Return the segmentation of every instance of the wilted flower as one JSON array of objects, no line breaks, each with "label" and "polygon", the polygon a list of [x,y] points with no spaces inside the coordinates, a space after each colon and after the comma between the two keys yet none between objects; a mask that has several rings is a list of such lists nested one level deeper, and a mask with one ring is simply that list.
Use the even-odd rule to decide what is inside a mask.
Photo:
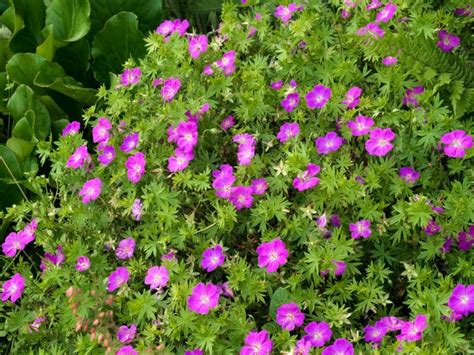
[{"label": "wilted flower", "polygon": [[62,251],[62,246],[58,244],[56,253],[52,254],[47,252],[45,252],[44,258],[41,259],[40,268],[43,271],[47,269],[47,263],[58,266],[59,265],[63,264],[65,260],[65,256]]},{"label": "wilted flower", "polygon": [[419,104],[416,98],[416,95],[421,95],[424,91],[424,87],[422,86],[416,86],[412,88],[407,88],[403,100],[403,104],[407,106],[410,105],[417,107]]}]

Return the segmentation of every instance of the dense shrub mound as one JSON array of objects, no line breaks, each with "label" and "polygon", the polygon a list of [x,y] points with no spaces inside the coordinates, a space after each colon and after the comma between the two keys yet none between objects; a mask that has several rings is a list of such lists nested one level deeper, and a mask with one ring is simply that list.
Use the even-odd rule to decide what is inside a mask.
[{"label": "dense shrub mound", "polygon": [[43,191],[42,198],[9,209],[4,218],[12,220],[12,229],[3,243],[0,316],[5,322],[0,334],[6,340],[0,349],[14,353],[107,353],[267,354],[293,351],[297,354],[433,353],[437,354],[468,353],[474,307],[473,256],[474,225],[472,115],[474,99],[470,55],[471,9],[419,1],[408,7],[408,2],[346,1],[338,7],[314,1],[294,4],[249,0],[240,5],[224,4],[220,29],[209,35],[190,34],[186,20],[165,21],[146,39],[147,55],[138,63],[130,61],[111,90],[100,89],[98,96],[108,104],[85,113],[86,128],[74,121],[66,127],[56,147],[41,149],[42,160],[51,160],[52,172],[49,180],[39,177],[30,179],[31,188]]}]

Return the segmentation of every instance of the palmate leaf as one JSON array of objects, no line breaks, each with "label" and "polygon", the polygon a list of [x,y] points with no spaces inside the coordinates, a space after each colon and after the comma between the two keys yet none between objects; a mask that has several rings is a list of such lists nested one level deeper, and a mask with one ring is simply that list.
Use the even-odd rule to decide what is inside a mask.
[{"label": "palmate leaf", "polygon": [[155,296],[148,291],[143,291],[143,293],[135,293],[135,298],[131,300],[127,303],[127,309],[129,314],[136,319],[138,324],[141,324],[145,321],[157,318],[156,317],[156,314],[158,301]]}]

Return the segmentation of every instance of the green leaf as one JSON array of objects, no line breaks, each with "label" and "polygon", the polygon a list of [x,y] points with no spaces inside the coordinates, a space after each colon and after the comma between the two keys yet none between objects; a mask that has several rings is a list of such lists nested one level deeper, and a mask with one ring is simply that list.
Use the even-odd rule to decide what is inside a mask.
[{"label": "green leaf", "polygon": [[25,85],[20,85],[16,90],[8,102],[7,107],[8,111],[13,118],[15,122],[22,118],[25,114],[27,110],[33,106],[34,94],[33,90],[29,87]]},{"label": "green leaf", "polygon": [[46,25],[54,24],[53,31],[55,40],[65,42],[73,42],[79,40],[87,34],[90,28],[90,23],[89,16],[91,10],[89,0],[53,0],[51,4],[46,11]]},{"label": "green leaf", "polygon": [[12,132],[12,136],[18,138],[28,141],[32,141],[33,135],[32,129],[27,117],[23,117],[18,121],[14,127]]},{"label": "green leaf", "polygon": [[12,56],[12,53],[9,47],[9,41],[7,38],[4,38],[0,39],[0,71],[4,71],[5,69],[6,64],[11,56]]},{"label": "green leaf", "polygon": [[[21,191],[15,183],[10,184],[0,181],[0,196],[3,196],[0,200],[0,211],[14,204],[20,202],[22,195]],[[3,164],[0,158],[0,169]]]},{"label": "green leaf", "polygon": [[36,49],[36,54],[40,55],[44,58],[49,61],[52,61],[54,57],[56,49],[55,43],[53,35],[53,27],[54,26],[50,25],[46,27],[45,27],[42,32],[45,37],[45,39]]},{"label": "green leaf", "polygon": [[156,305],[158,301],[155,296],[150,294],[148,291],[144,291],[142,294],[138,293],[135,293],[136,298],[132,300],[127,303],[127,308],[130,315],[136,319],[139,324],[144,320],[150,320],[155,318],[156,309]]},{"label": "green leaf", "polygon": [[28,141],[19,138],[13,137],[12,137],[7,140],[6,145],[8,148],[14,152],[19,162],[21,162],[28,158],[33,150],[35,145],[32,143]]},{"label": "green leaf", "polygon": [[[7,64],[6,67],[7,72],[11,80],[19,84],[24,84],[33,87],[34,83],[34,79],[38,73],[39,73],[43,66],[48,64],[46,60],[42,57],[36,54],[28,53],[16,53],[10,60]],[[63,74],[61,69],[58,65],[56,68],[56,75],[60,76]],[[39,92],[44,92],[44,90],[40,88]]]},{"label": "green leaf", "polygon": [[90,55],[90,46],[88,41],[84,38],[76,42],[71,43],[64,47],[60,48],[57,50],[54,58],[56,62],[60,64],[67,74],[82,82],[83,82],[86,77],[86,73],[88,70],[90,65],[89,61]]},{"label": "green leaf", "polygon": [[272,318],[275,319],[276,315],[276,311],[278,307],[285,303],[286,303],[290,300],[290,296],[289,292],[285,289],[280,287],[274,293],[271,299],[270,305],[269,307],[269,311]]},{"label": "green leaf", "polygon": [[109,84],[109,72],[116,73],[121,71],[123,63],[132,56],[136,60],[145,54],[145,50],[143,36],[138,29],[138,23],[137,16],[129,12],[121,12],[108,20],[102,30],[95,36],[92,47],[92,55],[94,59],[93,69],[95,78],[99,81]]},{"label": "green leaf", "polygon": [[17,158],[13,151],[6,147],[7,146],[0,145],[0,178],[16,178],[18,179],[22,177],[22,172]]},{"label": "green leaf", "polygon": [[8,83],[7,74],[6,72],[2,72],[1,74],[0,72],[0,112],[4,114],[8,114],[7,105],[7,101],[9,97],[6,87]]},{"label": "green leaf", "polygon": [[45,14],[46,8],[43,0],[11,0],[12,6],[15,12],[15,15],[23,20],[24,27],[32,34],[32,38],[36,43],[40,43],[42,39],[41,32],[45,25]]}]

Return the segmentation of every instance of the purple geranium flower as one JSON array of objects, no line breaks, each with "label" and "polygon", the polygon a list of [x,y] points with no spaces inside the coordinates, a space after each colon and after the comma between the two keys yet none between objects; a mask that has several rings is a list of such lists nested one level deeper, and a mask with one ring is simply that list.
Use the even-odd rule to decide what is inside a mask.
[{"label": "purple geranium flower", "polygon": [[89,269],[91,264],[90,261],[90,259],[86,256],[79,256],[77,259],[75,269],[79,271],[79,272],[83,272]]},{"label": "purple geranium flower", "polygon": [[119,348],[115,355],[138,355],[138,353],[131,345],[127,345]]},{"label": "purple geranium flower", "polygon": [[128,153],[135,149],[138,145],[139,139],[139,135],[137,132],[131,133],[133,134],[128,135],[124,138],[122,143],[120,147],[120,150],[126,153]]},{"label": "purple geranium flower", "polygon": [[380,343],[381,342],[383,338],[389,330],[389,329],[385,323],[385,322],[381,321],[377,321],[373,326],[369,325],[364,328],[364,334],[365,334],[364,338],[366,342]]},{"label": "purple geranium flower", "polygon": [[388,2],[385,7],[377,13],[376,18],[376,22],[378,23],[383,22],[385,23],[392,19],[394,15],[397,8],[397,5],[393,4],[394,3]]},{"label": "purple geranium flower", "polygon": [[67,164],[66,162],[66,167],[70,168],[77,169],[84,166],[87,161],[90,161],[90,156],[88,152],[87,146],[83,145],[83,146],[78,147],[74,152],[68,159]]},{"label": "purple geranium flower", "polygon": [[95,201],[100,195],[101,194],[102,182],[99,178],[95,178],[89,180],[85,182],[82,188],[79,193],[79,196],[83,197],[82,198],[82,203],[87,204],[91,201]]},{"label": "purple geranium flower", "polygon": [[441,230],[441,226],[436,223],[435,220],[431,219],[432,220],[429,220],[427,225],[423,228],[424,232],[428,235],[431,236],[437,233]]},{"label": "purple geranium flower", "polygon": [[374,125],[374,120],[371,118],[373,117],[360,115],[356,117],[354,121],[348,121],[347,123],[347,127],[351,130],[351,134],[354,136],[361,136],[366,134],[370,132],[371,127]]},{"label": "purple geranium flower", "polygon": [[231,128],[235,125],[235,121],[233,116],[231,115],[229,115],[221,122],[220,127],[225,131]]},{"label": "purple geranium flower", "polygon": [[438,34],[440,41],[437,42],[437,45],[441,50],[445,52],[449,52],[460,45],[461,42],[459,37],[453,34],[449,33],[445,30],[441,30]]},{"label": "purple geranium flower", "polygon": [[370,138],[366,141],[365,146],[366,151],[371,155],[376,156],[384,156],[393,149],[393,145],[390,142],[395,139],[396,135],[390,128],[382,129],[384,128],[374,128],[370,133]]},{"label": "purple geranium flower", "polygon": [[123,343],[127,343],[131,342],[134,338],[136,334],[137,325],[133,324],[129,327],[125,325],[120,326],[117,332],[117,337],[119,341]]},{"label": "purple geranium flower", "polygon": [[184,355],[204,355],[203,351],[202,350],[198,348],[198,349],[189,350],[184,352]]},{"label": "purple geranium flower", "polygon": [[171,102],[174,98],[180,89],[181,87],[181,80],[178,78],[170,77],[164,81],[163,85],[161,89],[161,94],[164,102]]},{"label": "purple geranium flower", "polygon": [[5,239],[2,245],[2,250],[5,255],[9,257],[14,257],[16,254],[18,250],[24,250],[24,249],[26,245],[25,240],[21,233],[12,232],[8,234],[8,235]]},{"label": "purple geranium flower", "polygon": [[330,88],[323,85],[316,85],[313,89],[306,94],[305,98],[307,105],[310,109],[320,108],[320,109],[324,107],[328,100],[330,99],[332,92]]},{"label": "purple geranium flower", "polygon": [[448,305],[454,313],[459,314],[467,317],[470,313],[474,313],[474,285],[469,285],[457,284],[453,290],[448,300]]},{"label": "purple geranium flower", "polygon": [[276,271],[279,267],[286,264],[287,258],[289,254],[284,242],[281,239],[277,238],[269,242],[265,242],[260,245],[256,250],[258,255],[258,266],[261,268],[266,268],[267,272],[272,273]]},{"label": "purple geranium flower", "polygon": [[232,188],[229,196],[229,200],[234,206],[238,210],[245,208],[251,208],[253,203],[254,198],[252,197],[253,191],[252,187],[248,187],[239,185]]},{"label": "purple geranium flower", "polygon": [[419,179],[420,175],[421,174],[414,169],[410,167],[401,167],[399,171],[399,175],[406,183],[411,184],[415,182]]},{"label": "purple geranium flower", "polygon": [[356,86],[349,89],[345,96],[345,99],[341,102],[345,105],[346,105],[347,109],[352,109],[356,107],[360,102],[360,97],[362,93],[362,89]]},{"label": "purple geranium flower", "polygon": [[124,71],[121,75],[121,79],[120,81],[122,85],[126,87],[128,86],[137,84],[140,80],[141,75],[141,71],[139,67],[134,67],[136,68],[128,69],[124,70]]},{"label": "purple geranium flower", "polygon": [[73,122],[68,123],[64,129],[63,129],[61,134],[63,137],[69,135],[73,135],[77,134],[80,130],[80,122],[76,121],[71,121]]},{"label": "purple geranium flower", "polygon": [[351,237],[355,239],[357,239],[361,237],[366,238],[368,238],[371,234],[371,228],[370,230],[371,222],[368,220],[362,220],[350,225],[349,224],[349,229],[351,232]]},{"label": "purple geranium flower", "polygon": [[132,238],[127,238],[120,241],[117,248],[116,249],[115,253],[118,259],[123,260],[124,260],[128,259],[132,257],[135,249],[136,243],[134,239]]},{"label": "purple geranium flower", "polygon": [[191,151],[184,151],[180,149],[175,149],[174,154],[174,155],[169,158],[168,161],[168,170],[171,172],[175,172],[184,170],[194,158],[194,153]]},{"label": "purple geranium flower", "polygon": [[364,36],[368,34],[370,36],[374,39],[377,40],[384,37],[384,30],[380,28],[378,24],[376,23],[368,23],[367,25],[358,29],[356,33],[360,36]]},{"label": "purple geranium flower", "polygon": [[418,314],[413,321],[408,321],[403,323],[401,329],[401,333],[396,336],[397,340],[401,340],[409,342],[420,340],[422,338],[423,332],[428,326],[426,321],[427,317],[422,314]]},{"label": "purple geranium flower", "polygon": [[298,8],[295,3],[292,3],[287,6],[281,5],[277,6],[274,13],[275,17],[280,18],[280,20],[284,23],[285,23],[291,20],[292,16],[293,13],[297,11]]},{"label": "purple geranium flower", "polygon": [[202,283],[198,283],[193,289],[191,295],[187,299],[187,305],[190,310],[199,314],[207,314],[212,309],[217,308],[221,291],[221,288],[211,283],[206,284]]},{"label": "purple geranium flower", "polygon": [[16,273],[10,279],[3,283],[2,288],[1,299],[3,303],[9,300],[13,303],[20,298],[25,287],[25,280],[20,273]]},{"label": "purple geranium flower", "polygon": [[296,92],[292,93],[290,93],[286,96],[284,100],[281,101],[281,105],[287,112],[291,112],[298,106],[300,99],[299,94]]},{"label": "purple geranium flower", "polygon": [[223,72],[225,76],[228,76],[235,72],[236,68],[235,64],[236,58],[236,52],[233,50],[226,52],[221,59],[216,61],[215,63]]},{"label": "purple geranium flower", "polygon": [[197,59],[201,54],[205,53],[208,47],[208,43],[207,36],[205,35],[199,35],[195,36],[192,36],[189,40],[189,44],[188,49],[190,54],[193,59]]},{"label": "purple geranium flower", "polygon": [[351,343],[347,340],[343,338],[339,338],[335,340],[335,341],[332,345],[327,347],[323,350],[321,355],[353,355],[354,353],[354,349],[352,343]]},{"label": "purple geranium flower", "polygon": [[333,265],[335,266],[334,275],[337,277],[342,276],[345,272],[347,266],[345,262],[343,261],[332,260]]},{"label": "purple geranium flower", "polygon": [[303,191],[311,188],[319,184],[320,180],[316,176],[320,171],[320,166],[315,164],[309,163],[306,170],[297,176],[293,181],[293,186],[299,191]]},{"label": "purple geranium flower", "polygon": [[132,215],[136,221],[140,221],[141,218],[143,213],[143,204],[140,198],[138,198],[134,200],[134,204],[133,202],[131,213],[132,211]]},{"label": "purple geranium flower", "polygon": [[127,174],[128,180],[134,184],[138,183],[141,179],[144,174],[145,174],[145,170],[146,162],[144,154],[142,152],[138,152],[133,155],[129,157],[125,163],[125,167],[127,168]]},{"label": "purple geranium flower", "polygon": [[102,151],[101,153],[97,158],[101,165],[107,166],[115,159],[116,155],[114,146],[109,145],[102,147]]},{"label": "purple geranium flower", "polygon": [[382,59],[382,64],[386,66],[390,66],[395,64],[399,61],[398,60],[396,57],[390,56],[388,56]]},{"label": "purple geranium flower", "polygon": [[294,122],[293,123],[289,123],[287,122],[282,125],[276,137],[281,142],[279,143],[284,143],[291,139],[296,137],[299,134],[300,130],[298,123]]},{"label": "purple geranium flower", "polygon": [[103,117],[99,117],[97,125],[92,129],[93,138],[93,142],[96,143],[107,142],[110,136],[110,132],[109,131],[112,127],[110,120],[107,119]]},{"label": "purple geranium flower", "polygon": [[270,85],[270,87],[274,90],[280,90],[282,88],[283,84],[283,80],[277,80],[279,81],[272,82]]},{"label": "purple geranium flower", "polygon": [[315,322],[310,322],[304,329],[313,347],[321,347],[330,339],[332,335],[332,331],[328,323],[323,321],[319,323]]},{"label": "purple geranium flower", "polygon": [[343,143],[343,139],[335,132],[329,132],[323,137],[318,137],[315,142],[318,154],[323,154],[325,155],[336,151],[341,147]]},{"label": "purple geranium flower", "polygon": [[196,122],[190,121],[181,121],[176,128],[176,142],[178,149],[179,149],[185,152],[192,152],[197,144],[198,138],[198,126]]},{"label": "purple geranium flower", "polygon": [[469,233],[462,231],[458,233],[458,246],[459,250],[465,251],[469,251],[474,243],[474,226],[469,226]]},{"label": "purple geranium flower", "polygon": [[167,284],[169,280],[169,273],[168,269],[164,266],[154,266],[149,269],[148,269],[146,277],[144,282],[145,284],[150,286],[151,289],[157,289],[161,287],[165,287]]},{"label": "purple geranium flower", "polygon": [[272,351],[273,344],[270,339],[269,334],[266,330],[259,331],[261,332],[252,331],[247,335],[244,341],[245,345],[240,349],[240,355],[270,355]]},{"label": "purple geranium flower", "polygon": [[45,252],[44,258],[41,259],[40,268],[43,271],[47,269],[47,263],[58,266],[59,265],[63,264],[65,260],[65,255],[63,254],[62,247],[63,246],[59,245],[58,244],[56,253],[52,254],[47,252]]},{"label": "purple geranium flower", "polygon": [[224,263],[225,257],[222,246],[216,244],[216,246],[206,249],[202,254],[201,267],[208,272],[211,272]]},{"label": "purple geranium flower", "polygon": [[266,191],[268,189],[268,185],[265,178],[260,178],[252,180],[251,185],[252,190],[254,195],[263,195]]},{"label": "purple geranium flower", "polygon": [[112,292],[119,288],[129,280],[130,275],[128,270],[127,267],[119,267],[109,275],[108,280],[108,284],[107,291]]},{"label": "purple geranium flower", "polygon": [[412,88],[407,88],[403,100],[403,105],[407,106],[410,105],[417,107],[419,104],[416,98],[416,96],[421,94],[425,91],[423,86],[416,86]]},{"label": "purple geranium flower", "polygon": [[305,316],[303,312],[301,312],[299,307],[296,303],[292,302],[291,303],[283,304],[279,306],[276,312],[276,322],[284,329],[291,331],[295,329],[295,327],[301,327],[304,321]]},{"label": "purple geranium flower", "polygon": [[445,133],[441,138],[441,143],[445,145],[444,148],[444,152],[448,157],[455,158],[463,158],[466,154],[465,150],[470,149],[473,145],[473,138],[471,135],[467,135],[464,130],[455,130]]}]

